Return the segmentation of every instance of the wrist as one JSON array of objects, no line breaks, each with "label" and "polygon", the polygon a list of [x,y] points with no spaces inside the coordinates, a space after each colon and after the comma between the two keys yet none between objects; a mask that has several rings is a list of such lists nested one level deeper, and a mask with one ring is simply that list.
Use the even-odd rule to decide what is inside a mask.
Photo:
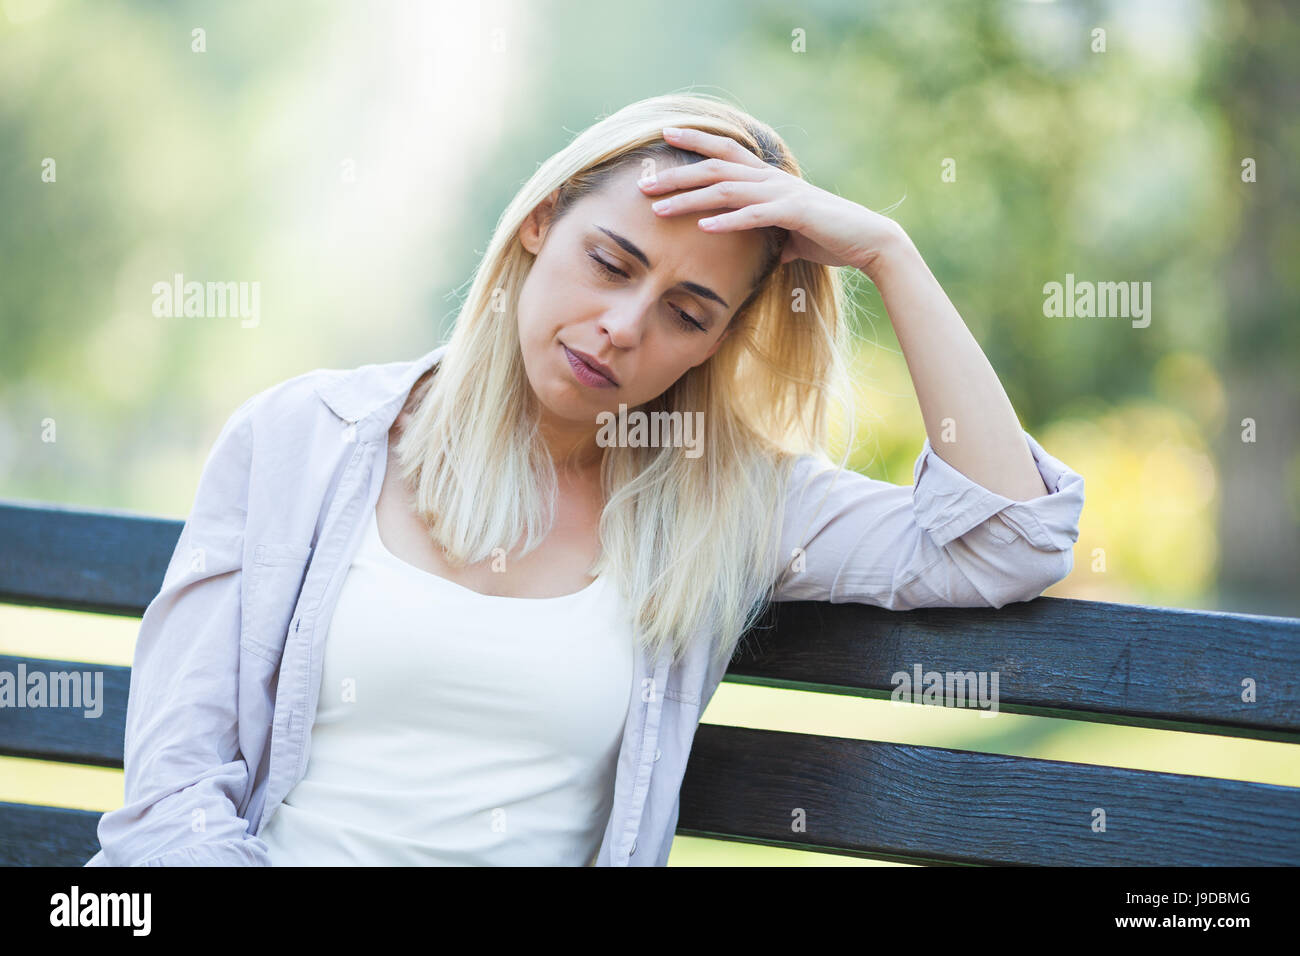
[{"label": "wrist", "polygon": [[919,252],[909,236],[899,224],[891,220],[872,252],[856,267],[861,271],[877,286],[896,268],[919,256]]}]

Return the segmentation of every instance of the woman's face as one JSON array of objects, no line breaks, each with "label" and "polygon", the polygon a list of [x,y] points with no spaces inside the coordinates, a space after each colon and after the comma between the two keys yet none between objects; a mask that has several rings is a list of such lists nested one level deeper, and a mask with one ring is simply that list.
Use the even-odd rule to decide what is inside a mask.
[{"label": "woman's face", "polygon": [[[617,411],[621,402],[631,409],[661,395],[689,369],[706,361],[722,343],[731,316],[752,290],[750,282],[759,267],[763,240],[757,229],[710,234],[696,226],[698,219],[730,209],[702,211],[659,217],[650,204],[676,192],[647,197],[636,184],[642,171],[635,164],[618,174],[603,189],[576,202],[558,222],[542,225],[550,200],[532,214],[520,230],[521,242],[535,257],[518,302],[519,333],[526,373],[550,423],[595,431],[599,411]],[[589,371],[578,356],[603,364],[613,381]]]}]

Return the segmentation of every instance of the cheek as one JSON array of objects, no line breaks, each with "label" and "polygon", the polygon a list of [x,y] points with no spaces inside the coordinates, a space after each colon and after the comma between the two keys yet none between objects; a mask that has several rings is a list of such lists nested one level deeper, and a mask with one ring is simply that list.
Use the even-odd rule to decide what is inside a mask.
[{"label": "cheek", "polygon": [[534,337],[552,336],[556,330],[588,317],[600,308],[599,297],[581,275],[574,275],[571,271],[544,266],[539,260],[527,276],[519,298],[518,309],[521,334],[530,333]]},{"label": "cheek", "polygon": [[520,292],[517,305],[518,319],[521,331],[529,331],[536,327],[541,307],[547,300],[544,288],[545,278],[535,267],[525,280]]}]

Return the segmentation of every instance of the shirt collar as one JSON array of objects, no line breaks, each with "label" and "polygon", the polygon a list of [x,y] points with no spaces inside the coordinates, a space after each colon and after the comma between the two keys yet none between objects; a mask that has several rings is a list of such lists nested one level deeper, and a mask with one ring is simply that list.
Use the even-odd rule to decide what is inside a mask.
[{"label": "shirt collar", "polygon": [[392,403],[397,403],[392,410],[391,420],[382,424],[386,430],[396,418],[400,404],[418,379],[435,364],[445,351],[447,344],[438,346],[419,358],[411,361],[365,365],[358,368],[333,373],[315,386],[315,391],[326,405],[348,424],[361,422],[372,431],[375,424],[371,418]]}]

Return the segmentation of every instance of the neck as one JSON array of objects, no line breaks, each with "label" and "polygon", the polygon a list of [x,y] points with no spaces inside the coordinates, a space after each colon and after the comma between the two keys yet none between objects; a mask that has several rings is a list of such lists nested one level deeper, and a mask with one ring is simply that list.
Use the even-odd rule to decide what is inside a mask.
[{"label": "neck", "polygon": [[539,419],[538,433],[548,449],[557,470],[581,473],[597,472],[602,464],[604,451],[596,442],[597,431],[594,427],[576,426],[572,423],[557,421],[544,411]]}]

